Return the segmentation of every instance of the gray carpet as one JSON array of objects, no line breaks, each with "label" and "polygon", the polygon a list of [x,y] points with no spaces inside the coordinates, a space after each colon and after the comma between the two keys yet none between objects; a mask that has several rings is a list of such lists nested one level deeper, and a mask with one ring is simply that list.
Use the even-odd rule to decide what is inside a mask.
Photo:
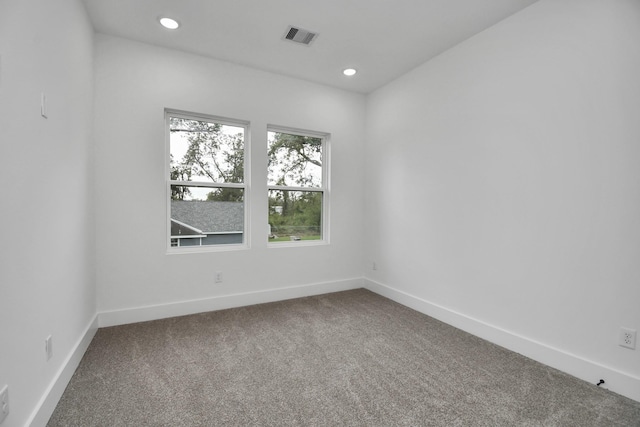
[{"label": "gray carpet", "polygon": [[589,384],[473,336],[365,290],[355,290],[299,299],[101,329],[96,335],[49,422],[49,426],[447,426],[640,426],[640,403]]}]

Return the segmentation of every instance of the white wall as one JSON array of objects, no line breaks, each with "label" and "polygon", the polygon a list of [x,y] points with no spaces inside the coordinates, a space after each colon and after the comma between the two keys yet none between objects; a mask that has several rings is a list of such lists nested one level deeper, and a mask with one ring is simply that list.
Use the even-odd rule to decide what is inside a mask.
[{"label": "white wall", "polygon": [[[110,324],[216,308],[211,298],[242,293],[255,293],[285,287],[329,283],[350,287],[361,284],[361,269],[363,185],[362,153],[364,137],[364,96],[259,71],[211,59],[98,34],[96,38],[96,109],[95,119],[96,153],[97,276],[99,311],[106,313],[101,324]],[[251,248],[247,250],[166,255],[166,214],[164,116],[165,107],[250,121],[252,177],[250,199]],[[266,183],[266,124],[271,124],[331,133],[331,191],[330,245],[292,248],[267,248],[267,206]],[[148,306],[160,306],[151,314],[129,315],[120,313]],[[214,284],[214,271],[223,271],[223,284]],[[172,311],[162,305],[181,303],[185,306]],[[255,301],[248,296],[235,300],[247,303]]]},{"label": "white wall", "polygon": [[[96,311],[95,296],[93,186],[92,169],[93,147],[91,141],[93,72],[92,68],[93,32],[81,2],[74,0],[45,1],[1,0],[0,5],[0,180],[2,186],[0,200],[0,223],[2,227],[2,245],[0,249],[0,385],[9,384],[10,413],[2,427],[23,426],[45,402],[41,402],[89,328]],[[44,340],[50,333],[53,337],[54,356],[48,363],[45,358]],[[40,116],[40,93],[45,91],[48,102],[48,120]],[[50,404],[43,412],[45,419],[52,408]]]},{"label": "white wall", "polygon": [[[597,1],[541,1],[448,51],[372,94],[368,99],[366,178],[366,238],[365,270],[372,287],[417,302],[471,330],[485,331],[484,335],[503,334],[502,345],[523,350],[529,341],[529,354],[557,352],[546,362],[560,367],[562,355],[589,362],[592,370],[581,375],[596,382],[602,371],[618,378],[604,378],[611,387],[640,401],[640,374],[640,347],[634,351],[617,346],[619,327],[640,328],[640,48],[640,2],[633,0]],[[370,268],[373,260],[379,265],[375,272]]]},{"label": "white wall", "polygon": [[[474,331],[474,321],[512,337],[500,343],[518,349],[518,338],[636,381],[640,375],[640,353],[616,346],[618,327],[640,328],[640,268],[640,174],[639,170],[640,64],[640,4],[634,0],[540,2],[436,58],[370,96],[367,105],[367,144],[364,158],[365,97],[217,61],[101,35],[94,37],[80,1],[4,0],[0,4],[0,179],[4,184],[0,216],[5,244],[0,251],[0,385],[10,385],[11,414],[2,426],[20,426],[32,419],[37,426],[51,407],[52,385],[90,336],[96,311],[106,314],[110,322],[147,317],[211,307],[210,299],[237,294],[228,301],[244,303],[270,298],[256,295],[263,291],[276,298],[356,285],[364,267],[372,289],[426,303],[447,320]],[[165,241],[164,137],[163,109],[167,107],[252,121],[251,250],[167,256]],[[265,183],[256,178],[266,172],[265,130],[267,123],[332,133],[331,246],[267,249]],[[42,344],[49,333],[54,337],[54,358],[46,363]],[[39,117],[40,92],[48,94],[49,119]],[[96,108],[92,115],[92,65],[95,69]],[[225,283],[213,285],[213,271],[223,271]],[[166,307],[186,301],[203,301],[172,310]],[[91,134],[93,116],[95,120],[95,162]],[[98,308],[95,303],[94,279],[98,287]],[[301,286],[297,291],[274,289]]]}]

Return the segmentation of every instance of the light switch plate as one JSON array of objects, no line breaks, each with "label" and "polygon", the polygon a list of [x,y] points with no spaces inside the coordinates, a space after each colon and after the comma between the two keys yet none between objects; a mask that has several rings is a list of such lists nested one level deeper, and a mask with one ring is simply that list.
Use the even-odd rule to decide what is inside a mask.
[{"label": "light switch plate", "polygon": [[53,346],[52,337],[50,334],[45,340],[45,348],[46,360],[48,361],[52,358],[53,354]]},{"label": "light switch plate", "polygon": [[46,106],[47,101],[46,96],[44,92],[42,92],[41,95],[41,116],[45,118],[49,118],[47,116],[47,104]]}]

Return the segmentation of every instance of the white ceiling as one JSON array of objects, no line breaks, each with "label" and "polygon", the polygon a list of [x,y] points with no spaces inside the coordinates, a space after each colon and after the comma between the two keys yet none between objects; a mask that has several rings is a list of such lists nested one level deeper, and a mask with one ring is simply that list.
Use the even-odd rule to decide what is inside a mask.
[{"label": "white ceiling", "polygon": [[[368,93],[382,86],[442,52],[533,3],[538,0],[211,0],[84,0],[96,31],[148,43],[177,49],[361,93]],[[320,34],[309,46],[286,42],[283,38],[289,24]],[[168,16],[180,21],[181,27],[173,32],[165,29],[158,24],[159,16]],[[347,67],[357,68],[358,75],[348,78],[340,72]]]}]

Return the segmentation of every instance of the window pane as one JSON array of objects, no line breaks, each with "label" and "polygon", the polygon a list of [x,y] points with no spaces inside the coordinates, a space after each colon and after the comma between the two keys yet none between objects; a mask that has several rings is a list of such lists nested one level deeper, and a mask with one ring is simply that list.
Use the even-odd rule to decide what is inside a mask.
[{"label": "window pane", "polygon": [[322,138],[297,135],[270,131],[268,135],[268,156],[269,160],[268,171],[268,185],[303,187],[322,187]]},{"label": "window pane", "polygon": [[322,213],[323,193],[319,191],[303,191],[269,190],[269,240],[273,242],[307,240],[322,240]]},{"label": "window pane", "polygon": [[243,243],[244,215],[243,189],[171,185],[171,233],[170,240],[173,247],[195,246]]},{"label": "window pane", "polygon": [[244,179],[244,128],[207,121],[188,119],[177,117],[169,117],[170,141],[170,179],[176,181],[195,181],[225,183],[242,183]]}]

